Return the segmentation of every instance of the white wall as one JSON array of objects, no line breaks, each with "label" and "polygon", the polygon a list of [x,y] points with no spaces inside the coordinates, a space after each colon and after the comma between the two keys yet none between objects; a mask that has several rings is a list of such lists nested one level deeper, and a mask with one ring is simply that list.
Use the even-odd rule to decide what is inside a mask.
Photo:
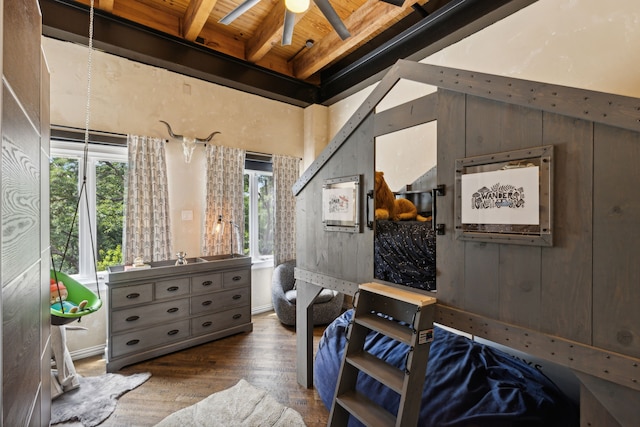
[{"label": "white wall", "polygon": [[[190,136],[205,137],[215,130],[220,131],[213,139],[214,144],[243,148],[250,151],[303,157],[304,112],[302,108],[267,99],[100,52],[95,50],[92,56],[90,121],[89,128],[97,130],[169,138],[166,128],[159,120],[164,120],[170,123],[175,133]],[[205,179],[204,147],[197,147],[190,164],[184,163],[180,144],[172,140],[167,146],[167,158],[172,230],[175,251],[185,251],[191,256],[199,256],[203,226]],[[43,38],[44,51],[51,71],[51,124],[85,128],[88,47],[47,38]],[[192,211],[194,220],[182,221],[182,211]]]},{"label": "white wall", "polygon": [[472,36],[423,60],[422,62],[512,77],[629,96],[640,97],[640,81],[636,68],[640,62],[640,3],[636,0],[616,0],[605,2],[597,0],[539,0],[533,4],[511,16]]},{"label": "white wall", "polygon": [[[606,3],[594,0],[539,0],[527,8],[423,60],[427,63],[636,97],[640,97],[640,80],[637,69],[640,59],[640,2],[636,0],[616,0]],[[92,114],[91,129],[167,137],[159,118],[169,121],[177,133],[206,136],[213,130],[223,131],[215,140],[218,144],[242,147],[252,151],[277,153],[303,157],[305,141],[314,136],[305,135],[303,109],[262,98],[101,53],[94,52]],[[44,38],[43,44],[51,72],[51,123],[84,128],[87,48]],[[169,144],[169,169],[175,248],[194,255],[199,253],[204,172],[202,153],[196,152],[190,166],[183,165],[178,144]],[[372,86],[328,108],[326,116],[326,135],[319,138],[329,142],[372,90]],[[410,92],[400,87],[384,100],[396,104]],[[181,210],[193,210],[194,221],[183,222],[180,218]],[[318,121],[325,120],[323,112],[313,111],[313,126],[322,129]],[[315,138],[306,152],[318,153],[323,145]],[[262,306],[268,296],[254,293],[254,306]],[[271,275],[262,272],[258,275],[265,279]]]},{"label": "white wall", "polygon": [[[615,0],[608,2],[597,0],[538,0],[537,2],[467,38],[422,60],[424,63],[506,76],[634,97],[640,97],[640,79],[637,72],[640,61],[640,2],[636,0]],[[329,107],[329,124],[331,137],[335,135],[373,89],[373,85],[344,100]]]},{"label": "white wall", "polygon": [[[169,138],[165,127],[159,120],[169,121],[175,133],[190,136],[205,137],[215,130],[220,131],[213,139],[214,144],[244,148],[249,151],[304,157],[304,109],[235,90],[121,58],[95,50],[92,55],[90,120],[89,127],[94,130]],[[203,147],[197,147],[190,164],[184,164],[180,143],[170,142],[167,146],[167,159],[173,244],[174,251],[186,251],[190,257],[200,255],[201,237],[203,222],[205,183],[205,164]],[[43,38],[43,47],[51,75],[51,124],[84,129],[86,107],[88,47],[47,38]],[[69,347],[72,352],[91,351],[105,342],[105,310],[86,317],[82,324],[89,331],[73,331],[68,334]],[[272,268],[254,269],[252,284],[252,305],[255,311],[271,307],[270,293]],[[192,211],[193,220],[182,220],[182,211]]]},{"label": "white wall", "polygon": [[[573,87],[640,98],[640,80],[637,69],[640,59],[640,0],[617,0],[605,3],[598,0],[539,0],[533,4],[477,33],[420,61],[424,63]],[[384,138],[386,147],[396,147],[395,150],[376,150],[376,169],[385,171],[385,178],[394,192],[409,182],[415,174],[400,174],[407,171],[407,155],[417,159],[415,143],[420,139],[415,135],[411,136],[398,132]],[[330,140],[336,134],[376,86],[375,84],[329,107],[328,122]],[[401,80],[377,108],[381,111],[432,92],[435,88]],[[428,149],[420,154],[426,166],[420,169],[424,172],[429,169],[428,165],[435,164],[435,151],[430,144]],[[414,145],[405,142],[410,140]]]}]

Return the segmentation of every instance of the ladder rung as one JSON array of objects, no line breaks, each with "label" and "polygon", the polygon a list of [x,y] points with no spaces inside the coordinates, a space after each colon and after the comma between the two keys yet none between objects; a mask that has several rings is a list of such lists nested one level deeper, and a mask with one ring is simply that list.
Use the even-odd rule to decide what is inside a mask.
[{"label": "ladder rung", "polygon": [[394,426],[396,422],[396,417],[380,406],[365,396],[354,391],[349,391],[337,397],[335,403],[341,406],[360,421],[364,424],[370,427],[387,427]]},{"label": "ladder rung", "polygon": [[407,326],[402,325],[395,321],[383,318],[375,314],[368,313],[356,316],[354,318],[355,323],[363,326],[367,328],[381,333],[393,339],[404,343],[411,346],[413,335],[413,331]]},{"label": "ladder rung", "polygon": [[389,364],[365,351],[353,355],[347,356],[347,362],[361,371],[372,377],[381,383],[387,386],[399,394],[402,393],[405,375],[403,371]]},{"label": "ladder rung", "polygon": [[395,299],[400,300],[419,307],[422,307],[437,303],[437,299],[426,295],[411,291],[397,288],[379,283],[371,282],[373,283],[364,283],[359,285],[359,289],[386,296]]}]

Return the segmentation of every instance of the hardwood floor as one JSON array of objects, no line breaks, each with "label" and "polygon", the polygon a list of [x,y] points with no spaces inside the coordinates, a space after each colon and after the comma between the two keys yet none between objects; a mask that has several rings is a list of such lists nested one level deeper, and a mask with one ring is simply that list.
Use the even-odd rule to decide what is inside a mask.
[{"label": "hardwood floor", "polygon": [[[315,389],[307,389],[297,383],[295,329],[282,325],[272,311],[253,316],[254,330],[249,333],[243,333],[126,367],[117,372],[126,375],[141,372],[152,372],[151,378],[141,386],[120,397],[115,411],[100,427],[152,426],[173,412],[196,403],[213,393],[231,387],[243,378],[253,385],[265,390],[281,403],[298,411],[309,427],[326,426],[329,413]],[[105,373],[105,362],[102,357],[96,356],[75,361],[76,371],[83,376],[95,376]],[[314,348],[316,348],[324,327],[314,328]]]}]

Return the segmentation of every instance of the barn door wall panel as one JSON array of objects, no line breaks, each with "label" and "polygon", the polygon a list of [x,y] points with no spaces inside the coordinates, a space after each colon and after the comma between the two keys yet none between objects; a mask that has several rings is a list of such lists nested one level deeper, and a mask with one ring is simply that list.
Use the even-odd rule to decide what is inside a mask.
[{"label": "barn door wall panel", "polygon": [[587,344],[591,344],[592,276],[592,251],[593,161],[593,123],[556,114],[545,113],[543,129],[543,145],[554,145],[554,166],[553,247],[542,249],[542,258],[541,281],[542,285],[540,331]]},{"label": "barn door wall panel", "polygon": [[640,263],[638,257],[640,253],[640,201],[638,185],[640,181],[640,168],[638,164],[640,157],[640,134],[603,125],[596,125],[594,131],[594,207],[593,230],[594,247],[593,262],[593,288],[594,308],[593,313],[594,345],[635,357],[640,357],[640,310],[637,305],[640,300]]},{"label": "barn door wall panel", "polygon": [[465,261],[464,247],[456,240],[454,227],[455,221],[455,160],[464,157],[465,137],[465,127],[459,124],[465,123],[465,114],[466,96],[460,93],[439,89],[438,93],[437,158],[437,183],[445,186],[445,196],[437,196],[437,215],[436,222],[446,224],[445,235],[436,235],[436,265],[437,297],[440,302],[459,307],[463,306],[465,291],[464,269]]},{"label": "barn door wall panel", "polygon": [[30,121],[39,126],[40,120],[40,97],[41,93],[39,84],[41,75],[41,69],[40,64],[41,52],[40,48],[42,31],[40,9],[37,1],[33,0],[19,1],[4,0],[3,34],[3,73],[15,96],[21,100],[21,105]]},{"label": "barn door wall panel", "polygon": [[[516,323],[525,326],[536,327],[539,320],[541,248],[537,247],[528,247],[487,243],[483,244],[473,244],[467,243],[465,253],[465,308],[489,316]],[[539,146],[542,141],[542,115],[541,111],[476,97],[468,96],[466,111],[466,139],[465,156],[468,157]]]},{"label": "barn door wall panel", "polygon": [[464,309],[492,318],[498,318],[500,303],[498,266],[499,260],[499,245],[491,243],[475,242],[460,243],[464,249],[464,263],[463,267],[465,280],[464,285],[465,296],[464,297]]},{"label": "barn door wall panel", "polygon": [[351,135],[348,143],[341,145],[337,151],[324,165],[315,177],[297,197],[298,211],[297,220],[298,230],[297,234],[298,250],[297,267],[307,270],[357,283],[371,281],[373,277],[373,232],[363,225],[361,233],[325,231],[322,222],[322,187],[324,180],[354,175],[361,175],[360,221],[366,223],[366,192],[373,189],[374,154],[373,117],[371,114]]},{"label": "barn door wall panel", "polygon": [[600,402],[584,385],[581,385],[580,396],[581,403],[580,406],[580,418],[581,426],[616,427],[622,427]]},{"label": "barn door wall panel", "polygon": [[48,201],[42,201],[41,186],[48,181],[48,175],[42,176],[41,126],[48,126],[48,117],[43,118],[43,114],[48,114],[48,82],[43,84],[41,80],[49,77],[43,69],[41,48],[41,16],[37,1],[6,1],[1,2],[0,25],[2,29],[2,106],[0,127],[2,135],[2,198],[1,204],[2,239],[0,247],[1,262],[0,275],[2,285],[1,298],[2,328],[2,418],[0,424],[5,426],[48,425],[50,418],[50,393],[48,379],[50,375],[50,355],[47,350],[49,313],[49,287],[40,266],[48,266],[50,262],[41,260],[41,242],[48,241],[48,235],[42,236],[41,221],[45,218],[48,223]]}]

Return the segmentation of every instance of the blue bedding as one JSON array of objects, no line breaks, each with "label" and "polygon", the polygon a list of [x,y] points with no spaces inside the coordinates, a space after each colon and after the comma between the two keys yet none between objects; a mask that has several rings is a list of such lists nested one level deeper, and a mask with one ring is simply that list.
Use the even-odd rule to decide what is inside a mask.
[{"label": "blue bedding", "polygon": [[[557,386],[537,369],[504,352],[436,327],[430,353],[422,399],[419,426],[432,427],[526,427],[538,426],[566,427],[579,425],[579,411],[577,405],[568,399]],[[346,328],[354,312],[350,309],[328,326],[321,338],[314,363],[314,384],[325,406],[330,410],[346,340]],[[365,350],[403,370],[407,346],[378,333],[371,332],[366,339]],[[397,412],[399,395],[361,372],[358,378],[357,389],[393,414]],[[348,426],[360,426],[359,422],[352,417]]]}]

